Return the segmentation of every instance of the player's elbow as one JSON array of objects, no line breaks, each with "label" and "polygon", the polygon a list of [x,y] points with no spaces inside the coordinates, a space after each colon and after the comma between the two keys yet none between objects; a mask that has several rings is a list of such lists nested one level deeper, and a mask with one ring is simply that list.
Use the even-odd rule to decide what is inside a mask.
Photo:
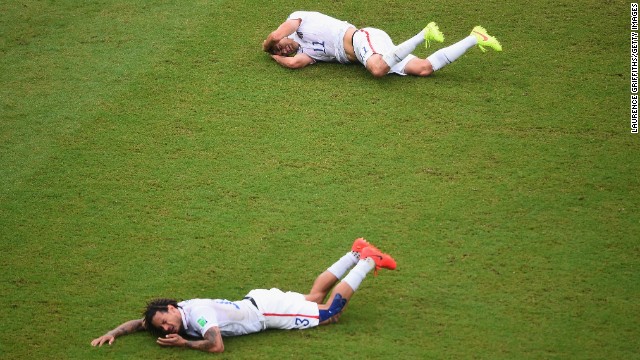
[{"label": "player's elbow", "polygon": [[294,61],[296,62],[292,62],[289,67],[291,69],[299,69],[305,67],[308,63],[300,61]]},{"label": "player's elbow", "polygon": [[213,353],[220,353],[224,352],[224,344],[220,342],[219,342],[210,347],[209,346],[208,352]]},{"label": "player's elbow", "polygon": [[277,55],[273,55],[274,59],[282,66],[289,69],[299,69],[304,67],[309,64],[307,63],[309,62],[302,61],[298,59],[291,57],[282,57],[276,58]]}]

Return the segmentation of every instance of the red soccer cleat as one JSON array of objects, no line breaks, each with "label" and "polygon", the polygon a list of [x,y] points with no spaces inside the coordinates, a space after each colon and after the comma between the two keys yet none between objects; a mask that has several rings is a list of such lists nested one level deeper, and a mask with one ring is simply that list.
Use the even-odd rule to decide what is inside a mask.
[{"label": "red soccer cleat", "polygon": [[392,270],[396,269],[396,261],[388,254],[382,252],[373,246],[369,246],[362,249],[360,259],[372,258],[375,263],[374,275],[377,275],[377,271],[381,268]]},{"label": "red soccer cleat", "polygon": [[363,248],[367,247],[372,246],[366,239],[362,238],[356,238],[352,246],[352,251],[360,253],[361,252]]}]

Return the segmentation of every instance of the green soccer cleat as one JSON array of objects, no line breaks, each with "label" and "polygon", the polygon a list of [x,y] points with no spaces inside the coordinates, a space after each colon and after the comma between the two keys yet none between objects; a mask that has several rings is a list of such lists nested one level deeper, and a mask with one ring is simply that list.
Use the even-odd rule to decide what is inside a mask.
[{"label": "green soccer cleat", "polygon": [[440,43],[444,41],[444,36],[442,32],[441,32],[435,22],[430,22],[424,29],[425,48],[429,48],[430,46],[432,41],[440,42]]},{"label": "green soccer cleat", "polygon": [[491,48],[496,51],[502,51],[502,47],[499,41],[495,37],[488,35],[487,30],[480,26],[477,26],[472,29],[471,35],[475,36],[478,42],[478,46],[482,52],[486,52],[485,46]]}]

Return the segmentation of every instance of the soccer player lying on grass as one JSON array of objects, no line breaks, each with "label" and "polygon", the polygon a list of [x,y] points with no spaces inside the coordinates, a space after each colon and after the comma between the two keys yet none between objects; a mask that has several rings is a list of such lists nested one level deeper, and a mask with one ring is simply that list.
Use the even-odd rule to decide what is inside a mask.
[{"label": "soccer player lying on grass", "polygon": [[381,77],[391,73],[403,75],[428,76],[454,61],[476,44],[484,52],[486,46],[501,52],[502,46],[495,37],[488,35],[485,29],[479,26],[474,27],[470,35],[457,43],[437,51],[425,59],[418,58],[410,53],[423,41],[428,49],[431,42],[443,42],[445,37],[434,22],[429,23],[421,32],[397,46],[395,46],[388,34],[380,29],[370,28],[357,29],[354,25],[317,12],[295,11],[275,31],[271,32],[263,43],[263,50],[269,53],[276,62],[285,67],[295,69],[313,64],[317,61],[347,63],[361,62],[374,77]]},{"label": "soccer player lying on grass", "polygon": [[[193,299],[180,302],[170,299],[158,299],[150,302],[147,306],[142,319],[130,320],[92,341],[92,346],[101,346],[105,343],[112,344],[117,337],[139,331],[147,330],[157,337],[157,343],[162,346],[171,346],[184,347],[217,353],[225,351],[222,337],[250,334],[270,329],[306,329],[315,326],[337,322],[348,301],[371,270],[383,268],[394,270],[397,262],[390,256],[382,252],[362,238],[354,240],[351,250],[315,279],[309,294],[304,295],[294,292],[283,292],[277,288],[251,290],[243,300],[231,301],[220,299]],[[337,281],[347,274],[341,282]],[[332,288],[330,296],[324,301]]]}]

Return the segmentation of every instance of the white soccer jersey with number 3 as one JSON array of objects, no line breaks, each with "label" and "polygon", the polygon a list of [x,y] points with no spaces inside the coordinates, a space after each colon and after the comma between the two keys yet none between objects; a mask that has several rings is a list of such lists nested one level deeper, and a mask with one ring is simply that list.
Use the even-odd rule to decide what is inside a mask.
[{"label": "white soccer jersey with number 3", "polygon": [[207,330],[214,326],[218,326],[222,336],[235,336],[258,332],[263,330],[263,325],[259,314],[253,305],[247,301],[238,301],[232,302],[227,300],[217,299],[193,299],[178,303],[182,316],[184,330],[189,335],[195,337],[203,337]]}]

